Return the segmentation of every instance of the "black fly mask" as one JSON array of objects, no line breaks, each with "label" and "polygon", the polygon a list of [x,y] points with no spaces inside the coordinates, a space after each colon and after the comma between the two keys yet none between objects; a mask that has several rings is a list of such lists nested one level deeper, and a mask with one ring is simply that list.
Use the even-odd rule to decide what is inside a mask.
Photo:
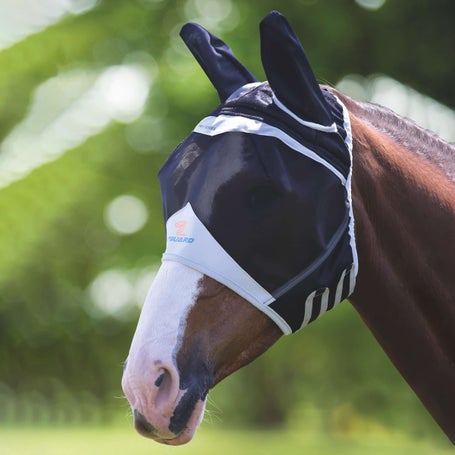
[{"label": "black fly mask", "polygon": [[260,83],[235,57],[227,45],[198,25],[190,23],[183,27],[181,35],[219,93],[221,104],[214,112],[202,120],[170,156],[159,173],[168,244],[162,260],[178,261],[209,276],[233,290],[275,321],[284,333],[296,332],[353,293],[358,268],[351,197],[352,141],[348,111],[332,93],[319,87],[300,43],[285,18],[274,11],[261,22],[261,55],[268,82]]}]

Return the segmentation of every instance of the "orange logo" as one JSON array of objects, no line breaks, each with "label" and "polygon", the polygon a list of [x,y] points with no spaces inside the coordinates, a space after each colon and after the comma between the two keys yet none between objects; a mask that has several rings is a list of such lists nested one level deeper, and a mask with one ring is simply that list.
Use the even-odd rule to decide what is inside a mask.
[{"label": "orange logo", "polygon": [[184,231],[185,227],[186,227],[187,221],[185,220],[180,220],[182,221],[177,221],[175,224],[176,232],[175,236],[184,236],[186,235]]}]

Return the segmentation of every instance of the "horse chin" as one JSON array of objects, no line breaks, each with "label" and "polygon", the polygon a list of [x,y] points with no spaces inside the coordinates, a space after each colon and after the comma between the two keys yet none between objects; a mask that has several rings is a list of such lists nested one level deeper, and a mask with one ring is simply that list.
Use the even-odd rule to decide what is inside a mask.
[{"label": "horse chin", "polygon": [[[192,440],[197,429],[202,421],[204,415],[206,400],[199,400],[194,407],[194,409],[191,414],[183,429],[177,433],[173,433],[169,428],[171,426],[170,422],[167,430],[160,431],[156,427],[150,432],[144,432],[137,428],[137,431],[142,435],[162,444],[176,446],[185,444]],[[170,420],[172,422],[172,416]]]},{"label": "horse chin", "polygon": [[197,402],[191,415],[184,429],[172,439],[165,441],[165,444],[172,445],[181,445],[185,444],[193,439],[195,433],[203,419],[205,409],[206,399]]}]

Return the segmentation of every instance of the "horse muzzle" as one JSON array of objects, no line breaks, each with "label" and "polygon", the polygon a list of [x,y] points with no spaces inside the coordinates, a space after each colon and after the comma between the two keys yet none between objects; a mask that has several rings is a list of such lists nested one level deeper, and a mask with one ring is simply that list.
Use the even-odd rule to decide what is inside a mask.
[{"label": "horse muzzle", "polygon": [[[158,442],[170,445],[178,445],[183,444],[191,440],[203,417],[205,406],[205,400],[208,390],[207,381],[201,381],[194,376],[191,381],[182,384],[181,378],[176,368],[172,363],[166,364],[160,361],[154,361],[148,369],[129,361],[125,369],[122,381],[122,386],[126,397],[131,405],[133,412],[135,429],[143,436],[150,438]],[[185,385],[184,389],[180,388]]]},{"label": "horse muzzle", "polygon": [[205,402],[200,402],[192,412],[192,415],[190,419],[184,426],[182,430],[176,434],[169,429],[172,425],[170,420],[169,422],[168,430],[160,431],[149,422],[146,417],[136,410],[133,411],[134,419],[134,426],[137,432],[143,436],[152,439],[156,442],[168,445],[181,445],[187,443],[192,439],[197,428],[204,414]]}]

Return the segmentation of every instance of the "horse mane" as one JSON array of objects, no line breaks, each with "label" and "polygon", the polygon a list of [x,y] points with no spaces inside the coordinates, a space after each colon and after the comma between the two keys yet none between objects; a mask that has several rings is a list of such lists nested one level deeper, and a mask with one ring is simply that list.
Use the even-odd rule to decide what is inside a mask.
[{"label": "horse mane", "polygon": [[358,117],[370,126],[381,133],[385,134],[407,149],[436,165],[446,174],[449,179],[455,182],[455,145],[444,141],[434,133],[417,125],[414,121],[396,114],[393,110],[376,104],[356,101],[332,88],[328,89],[337,96],[346,106],[350,112]]}]

